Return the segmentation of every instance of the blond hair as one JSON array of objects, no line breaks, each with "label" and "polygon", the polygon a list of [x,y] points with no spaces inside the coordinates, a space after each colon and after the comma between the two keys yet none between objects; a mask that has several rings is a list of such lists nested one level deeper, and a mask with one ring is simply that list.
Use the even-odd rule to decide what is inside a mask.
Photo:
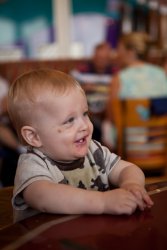
[{"label": "blond hair", "polygon": [[18,136],[23,144],[23,139],[21,135],[21,128],[26,125],[31,125],[31,122],[35,116],[35,113],[37,106],[40,107],[48,101],[47,94],[51,94],[57,96],[62,95],[71,89],[78,88],[85,93],[81,87],[76,80],[71,77],[71,76],[60,71],[49,69],[36,69],[38,70],[33,70],[26,73],[18,77],[13,83],[10,87],[8,95],[8,109],[9,115],[17,132]]},{"label": "blond hair", "polygon": [[143,32],[130,32],[132,33],[125,34],[120,38],[120,42],[124,45],[126,49],[134,50],[139,58],[143,59],[147,56],[148,52],[149,49],[153,42],[148,34]]}]

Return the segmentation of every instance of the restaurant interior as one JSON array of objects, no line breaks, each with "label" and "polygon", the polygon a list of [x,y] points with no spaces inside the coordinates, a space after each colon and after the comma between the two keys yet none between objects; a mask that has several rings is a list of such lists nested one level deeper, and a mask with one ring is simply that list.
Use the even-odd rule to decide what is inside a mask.
[{"label": "restaurant interior", "polygon": [[[167,74],[166,64],[167,58],[167,5],[166,0],[93,0],[88,1],[82,0],[45,0],[41,1],[23,0],[0,0],[0,81],[3,80],[9,85],[20,75],[32,69],[47,68],[58,70],[72,75],[82,86],[85,90],[90,108],[90,118],[97,129],[95,139],[99,140],[103,144],[103,132],[102,125],[105,117],[110,85],[113,76],[123,69],[117,54],[117,48],[120,37],[124,34],[132,32],[145,32],[152,38],[152,46],[147,56],[147,62],[151,64],[159,67]],[[144,172],[146,177],[146,184],[163,181],[167,181],[167,111],[161,115],[155,115],[143,120],[136,111],[139,107],[141,112],[146,109],[150,111],[152,107],[149,98],[145,98],[142,103],[131,100],[118,100],[113,104],[115,109],[115,115],[116,145],[113,150],[124,159],[132,162],[139,166]],[[7,180],[10,174],[9,172],[14,162],[7,145],[0,136],[0,229],[12,224],[13,217],[11,201],[14,183],[6,182],[1,181],[4,174]],[[106,73],[86,72],[84,67],[92,62],[96,46],[103,43],[110,44],[110,58],[109,63],[113,71],[112,73]],[[3,174],[3,171],[5,158],[8,158],[8,173]],[[6,125],[6,117],[0,118],[0,127]],[[107,136],[109,141],[111,130]],[[143,132],[140,135],[139,126]],[[75,249],[73,248],[62,248],[65,249]],[[167,104],[163,102],[162,106]],[[130,134],[126,133],[131,130]]]}]

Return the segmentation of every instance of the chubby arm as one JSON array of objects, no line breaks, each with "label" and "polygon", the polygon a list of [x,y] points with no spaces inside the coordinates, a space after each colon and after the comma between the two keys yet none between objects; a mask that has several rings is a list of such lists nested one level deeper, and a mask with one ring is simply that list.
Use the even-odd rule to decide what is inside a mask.
[{"label": "chubby arm", "polygon": [[110,178],[111,183],[117,186],[122,187],[125,183],[134,182],[143,186],[145,185],[145,177],[143,171],[138,167],[132,163],[122,160],[118,161],[118,162],[110,173],[109,176],[109,180]]},{"label": "chubby arm", "polygon": [[116,164],[118,164],[113,170],[110,174],[109,177],[110,181],[115,185],[119,186],[119,187],[129,191],[137,198],[138,202],[138,207],[142,210],[146,207],[150,207],[154,204],[153,203],[151,199],[147,193],[144,186],[145,186],[145,177],[143,172],[140,168],[135,165],[131,163],[126,161],[121,160]]},{"label": "chubby arm", "polygon": [[102,196],[100,192],[84,190],[67,185],[63,184],[56,184],[52,182],[44,180],[39,180],[41,181],[36,181],[26,188],[23,194],[25,201],[31,206],[41,211],[46,212],[57,213],[72,214],[76,214],[87,213],[89,210],[89,213],[102,213],[103,209],[102,201]]},{"label": "chubby arm", "polygon": [[90,190],[86,190],[78,188],[63,184],[56,184],[52,182],[44,180],[36,181],[30,185],[24,190],[23,195],[26,202],[29,206],[34,208],[42,212],[54,213],[69,214],[100,214],[104,213],[111,214],[132,214],[135,210],[137,206],[137,200],[135,196],[130,192],[126,190],[122,189],[117,189],[105,192],[94,191]]}]

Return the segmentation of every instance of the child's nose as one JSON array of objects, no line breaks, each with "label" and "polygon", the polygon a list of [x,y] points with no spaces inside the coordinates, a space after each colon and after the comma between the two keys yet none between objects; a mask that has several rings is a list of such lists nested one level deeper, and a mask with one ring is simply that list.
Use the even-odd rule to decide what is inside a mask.
[{"label": "child's nose", "polygon": [[88,128],[88,122],[83,119],[80,119],[80,129],[83,130],[87,130]]}]

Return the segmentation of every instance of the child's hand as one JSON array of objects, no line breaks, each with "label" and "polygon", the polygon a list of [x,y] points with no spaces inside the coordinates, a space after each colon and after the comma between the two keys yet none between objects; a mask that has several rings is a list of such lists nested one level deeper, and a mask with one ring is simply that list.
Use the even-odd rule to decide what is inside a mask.
[{"label": "child's hand", "polygon": [[153,203],[153,202],[143,186],[140,185],[135,183],[125,183],[127,184],[122,184],[124,185],[120,186],[126,190],[130,191],[137,199],[139,202],[139,206],[138,206],[140,210],[144,210],[147,206],[148,208],[152,207]]},{"label": "child's hand", "polygon": [[135,195],[128,191],[124,189],[120,188],[110,191],[106,192],[103,193],[104,210],[103,213],[115,214],[119,215],[120,214],[126,214],[130,215],[131,214],[135,211],[138,206],[141,206],[141,202]]}]

